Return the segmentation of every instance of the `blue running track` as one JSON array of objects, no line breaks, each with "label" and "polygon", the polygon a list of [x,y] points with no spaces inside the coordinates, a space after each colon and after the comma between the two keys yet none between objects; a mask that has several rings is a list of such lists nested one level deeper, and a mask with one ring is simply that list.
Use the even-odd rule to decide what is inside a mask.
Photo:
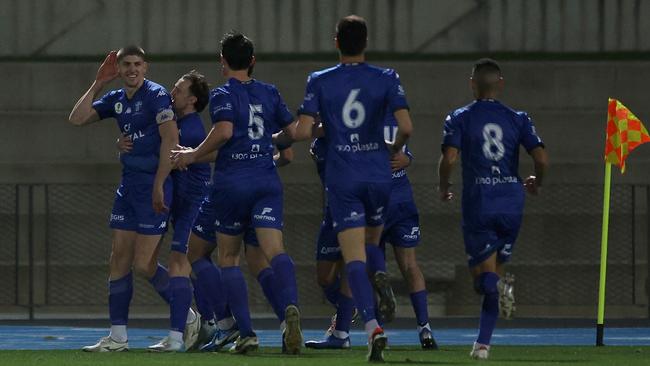
[{"label": "blue running track", "polygon": [[[103,328],[58,327],[45,326],[0,326],[0,350],[36,350],[59,349],[78,349],[83,346],[93,344],[100,338],[108,334],[108,330]],[[492,342],[496,345],[517,345],[592,346],[595,341],[595,330],[591,328],[527,328],[509,329],[496,329]],[[605,333],[605,344],[611,345],[650,346],[650,328],[606,328]],[[476,329],[440,329],[433,332],[439,345],[470,345],[476,338]],[[131,348],[144,348],[156,342],[166,335],[167,331],[162,329],[145,329],[131,328],[129,332],[129,344]],[[389,344],[394,345],[419,345],[416,330],[403,330],[388,330]],[[278,330],[258,330],[257,333],[262,347],[280,347],[281,335]],[[366,345],[366,335],[361,331],[352,331],[351,336],[352,344],[358,346]],[[305,340],[320,339],[323,334],[323,330],[304,330]]]}]

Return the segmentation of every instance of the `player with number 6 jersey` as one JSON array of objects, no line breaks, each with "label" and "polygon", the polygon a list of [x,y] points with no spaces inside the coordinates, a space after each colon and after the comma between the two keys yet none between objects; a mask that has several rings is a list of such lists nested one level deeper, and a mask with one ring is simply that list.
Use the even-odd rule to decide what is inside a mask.
[{"label": "player with number 6 jersey", "polygon": [[[393,69],[385,69],[365,63],[365,50],[367,43],[367,27],[364,19],[353,14],[340,20],[337,25],[335,42],[340,54],[340,63],[334,67],[312,73],[309,77],[296,131],[296,140],[306,140],[311,138],[316,116],[322,118],[327,144],[325,179],[328,206],[333,220],[333,226],[340,244],[347,274],[343,287],[349,286],[357,308],[363,317],[368,338],[368,361],[383,361],[383,351],[387,343],[387,338],[376,320],[373,291],[366,270],[366,244],[377,246],[380,240],[391,187],[390,155],[399,152],[410,135],[412,127],[404,91],[400,83],[398,74]],[[384,117],[386,113],[393,113],[399,125],[395,143],[387,144],[384,140]]]}]

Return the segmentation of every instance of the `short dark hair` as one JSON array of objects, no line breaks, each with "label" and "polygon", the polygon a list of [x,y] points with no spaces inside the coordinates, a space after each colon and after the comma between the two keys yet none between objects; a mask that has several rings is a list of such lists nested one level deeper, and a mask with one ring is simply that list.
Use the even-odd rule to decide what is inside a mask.
[{"label": "short dark hair", "polygon": [[482,58],[478,60],[474,64],[472,71],[472,78],[480,78],[485,75],[495,75],[501,78],[501,69],[498,63],[494,60],[490,58]]},{"label": "short dark hair", "polygon": [[249,76],[252,72],[252,62],[254,54],[254,46],[252,40],[241,33],[233,30],[233,31],[225,33],[221,41],[221,53],[232,70],[242,70],[249,69]]},{"label": "short dark hair", "polygon": [[349,15],[338,21],[336,28],[336,36],[341,54],[347,56],[354,56],[363,53],[367,45],[367,27],[365,19],[356,15]]},{"label": "short dark hair", "polygon": [[120,62],[124,57],[133,55],[138,56],[144,60],[146,63],[146,56],[145,52],[141,47],[133,45],[129,45],[131,46],[124,47],[120,49],[117,53],[117,61]]},{"label": "short dark hair", "polygon": [[191,71],[183,75],[181,79],[190,81],[189,90],[191,94],[197,98],[197,101],[193,104],[197,112],[201,112],[205,108],[208,103],[209,99],[209,86],[205,78],[205,76],[195,70],[191,70]]},{"label": "short dark hair", "polygon": [[491,90],[496,87],[496,83],[502,79],[501,69],[499,65],[495,60],[488,58],[481,58],[475,62],[472,71],[472,78],[476,84],[479,92],[482,93]]}]

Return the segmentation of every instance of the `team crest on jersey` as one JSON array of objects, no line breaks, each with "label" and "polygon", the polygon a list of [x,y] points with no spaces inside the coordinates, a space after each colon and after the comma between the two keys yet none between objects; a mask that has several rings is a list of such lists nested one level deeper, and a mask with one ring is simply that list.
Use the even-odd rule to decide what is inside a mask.
[{"label": "team crest on jersey", "polygon": [[120,114],[121,114],[123,110],[123,106],[121,102],[117,102],[114,106],[115,113]]}]

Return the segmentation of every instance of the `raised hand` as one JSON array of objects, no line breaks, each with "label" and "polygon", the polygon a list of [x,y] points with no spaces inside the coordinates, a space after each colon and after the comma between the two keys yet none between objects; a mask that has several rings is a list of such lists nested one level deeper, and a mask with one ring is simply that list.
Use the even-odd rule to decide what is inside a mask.
[{"label": "raised hand", "polygon": [[117,51],[111,51],[106,57],[104,61],[98,69],[96,77],[96,81],[104,84],[109,82],[116,78],[119,74],[117,64]]}]

